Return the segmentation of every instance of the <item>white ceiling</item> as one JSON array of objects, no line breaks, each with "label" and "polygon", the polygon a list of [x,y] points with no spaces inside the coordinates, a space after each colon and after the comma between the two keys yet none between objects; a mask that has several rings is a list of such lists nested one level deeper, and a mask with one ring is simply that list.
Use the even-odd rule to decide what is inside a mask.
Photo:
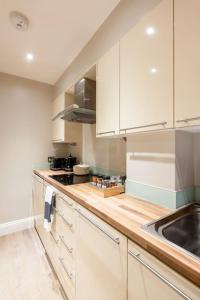
[{"label": "white ceiling", "polygon": [[[27,0],[0,0],[0,72],[3,72],[47,83],[54,84],[68,66],[86,44],[120,0]],[[27,16],[30,22],[28,30],[25,32],[16,31],[10,24],[9,15],[10,11],[18,11]],[[27,63],[25,56],[28,52],[34,53],[35,59],[32,63]]]}]

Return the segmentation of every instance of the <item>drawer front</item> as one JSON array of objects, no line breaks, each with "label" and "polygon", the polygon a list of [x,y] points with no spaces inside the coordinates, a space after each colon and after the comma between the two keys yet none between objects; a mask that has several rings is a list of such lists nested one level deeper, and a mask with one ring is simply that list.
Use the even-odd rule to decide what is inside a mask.
[{"label": "drawer front", "polygon": [[62,257],[67,264],[69,266],[70,270],[75,270],[75,265],[74,248],[70,246],[69,246],[64,242],[60,238],[60,257]]},{"label": "drawer front", "polygon": [[50,233],[49,232],[48,240],[48,244],[46,249],[47,253],[52,261],[53,261],[53,264],[56,264],[58,261],[58,259],[60,255],[60,242],[58,239],[56,242],[52,234]]},{"label": "drawer front", "polygon": [[59,237],[60,243],[62,246],[63,257],[64,256],[66,256],[72,263],[73,266],[75,263],[75,240],[74,236],[66,237],[66,235],[62,233],[61,234]]},{"label": "drawer front", "polygon": [[57,213],[54,213],[54,217],[53,222],[51,226],[51,230],[50,233],[53,237],[56,242],[59,238],[59,235],[61,231],[61,215],[60,217],[59,213],[55,212]]},{"label": "drawer front", "polygon": [[56,194],[56,208],[57,212],[62,212],[63,208],[63,204],[62,199],[58,196],[60,195]]},{"label": "drawer front", "polygon": [[59,265],[59,269],[60,271],[58,275],[59,278],[64,290],[66,294],[69,299],[74,299],[75,297],[75,271],[73,266],[72,265],[71,261],[67,255],[66,254],[66,250],[65,248],[61,243],[60,248]]},{"label": "drawer front", "polygon": [[59,194],[58,197],[58,203],[59,201],[61,202],[60,205],[60,209],[63,209],[61,210],[60,210],[66,218],[74,219],[75,218],[74,209],[74,205],[75,205],[73,200],[70,198],[64,195]]},{"label": "drawer front", "polygon": [[[60,238],[62,242],[63,246],[65,243],[65,247],[67,250],[67,248],[71,250],[71,256],[74,257],[75,257],[75,236],[74,232],[68,224],[62,219],[61,224]],[[69,250],[68,252],[70,252]]]}]

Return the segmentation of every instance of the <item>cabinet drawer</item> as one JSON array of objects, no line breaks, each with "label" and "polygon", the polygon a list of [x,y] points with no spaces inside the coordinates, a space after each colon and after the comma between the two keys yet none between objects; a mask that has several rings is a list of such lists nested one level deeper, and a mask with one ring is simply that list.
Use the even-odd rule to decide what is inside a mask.
[{"label": "cabinet drawer", "polygon": [[58,262],[58,258],[60,254],[60,241],[57,239],[56,241],[54,237],[51,233],[48,233],[48,243],[46,247],[46,250],[51,260],[55,261],[53,262]]},{"label": "cabinet drawer", "polygon": [[52,224],[50,233],[56,242],[59,238],[59,236],[61,229],[61,215],[60,217],[59,213],[55,212],[57,213],[54,213],[54,217],[53,222]]},{"label": "cabinet drawer", "polygon": [[66,232],[63,235],[63,231],[59,237],[60,242],[62,246],[63,251],[64,249],[63,253],[66,254],[67,258],[68,256],[71,261],[74,261],[75,257],[75,241],[74,236],[69,236],[71,233],[70,234]]},{"label": "cabinet drawer", "polygon": [[[75,235],[72,229],[64,220],[65,219],[61,219],[61,224],[60,239],[62,239],[62,244],[65,244],[66,248],[68,247],[71,251],[71,255],[74,256],[75,254]],[[71,222],[70,220],[69,222]]]},{"label": "cabinet drawer", "polygon": [[63,207],[62,200],[57,193],[56,198],[56,209],[58,213],[61,212],[62,212]]},{"label": "cabinet drawer", "polygon": [[63,261],[67,261],[70,268],[71,269],[75,270],[75,255],[74,257],[75,252],[73,247],[68,245],[64,240],[60,238],[60,256],[65,260]]},{"label": "cabinet drawer", "polygon": [[75,205],[73,200],[67,196],[62,194],[58,194],[58,201],[60,201],[60,212],[61,212],[67,217],[72,218],[70,219],[74,218],[74,207]]},{"label": "cabinet drawer", "polygon": [[64,290],[69,300],[71,300],[75,299],[75,272],[71,265],[70,261],[62,252],[66,250],[61,246],[61,249],[59,259],[59,271],[58,276]]}]

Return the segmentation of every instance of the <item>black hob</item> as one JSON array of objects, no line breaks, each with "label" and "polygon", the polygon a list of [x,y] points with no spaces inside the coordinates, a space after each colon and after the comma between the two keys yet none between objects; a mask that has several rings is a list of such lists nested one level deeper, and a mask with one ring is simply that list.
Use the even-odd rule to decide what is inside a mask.
[{"label": "black hob", "polygon": [[56,175],[52,175],[48,176],[51,177],[51,178],[66,186],[69,185],[84,183],[92,181],[91,180],[91,176],[89,175],[76,175],[72,173],[68,174]]}]

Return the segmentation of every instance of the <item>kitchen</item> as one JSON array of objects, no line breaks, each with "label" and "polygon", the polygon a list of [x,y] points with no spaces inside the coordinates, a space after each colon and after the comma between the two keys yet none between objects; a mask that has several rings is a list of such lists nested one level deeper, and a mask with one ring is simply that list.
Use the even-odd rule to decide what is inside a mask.
[{"label": "kitchen", "polygon": [[1,1],[1,23],[0,35],[2,40],[0,52],[0,133],[2,141],[0,160],[2,171],[0,177],[1,186],[0,219],[0,298],[4,300],[16,299],[123,300],[185,299],[200,300],[200,191],[200,162],[199,158],[200,144],[200,90],[198,81],[200,20],[199,15],[199,0],[158,0],[60,1],[60,5],[44,1],[29,3],[23,0]]}]

